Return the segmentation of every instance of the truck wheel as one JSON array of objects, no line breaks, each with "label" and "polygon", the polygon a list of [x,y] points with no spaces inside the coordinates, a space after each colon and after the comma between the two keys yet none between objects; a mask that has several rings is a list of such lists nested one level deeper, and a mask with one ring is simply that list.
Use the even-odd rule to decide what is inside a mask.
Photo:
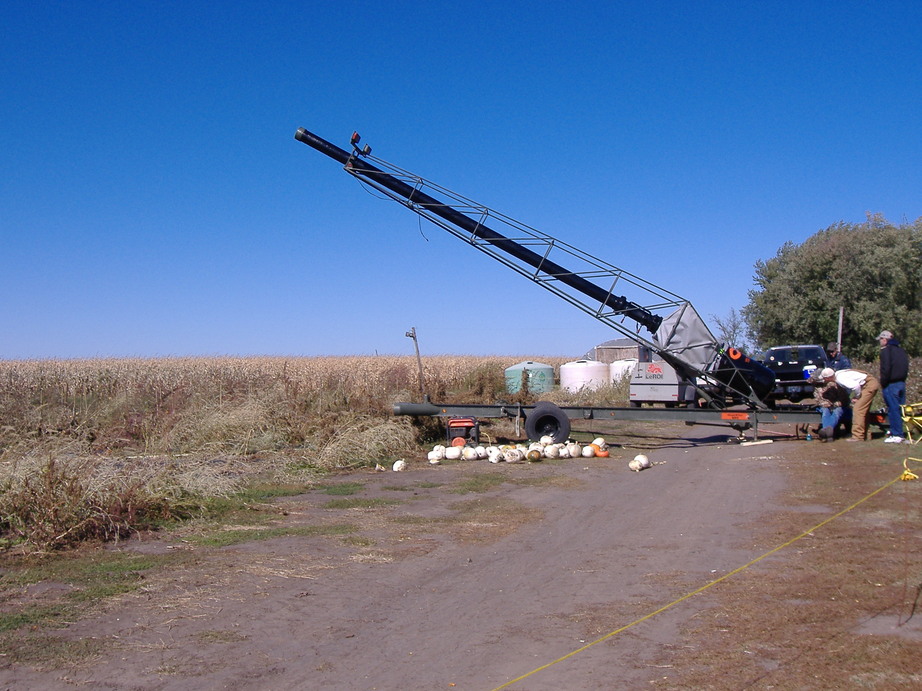
[{"label": "truck wheel", "polygon": [[549,402],[540,402],[526,415],[525,430],[530,440],[538,440],[543,436],[551,436],[556,444],[567,441],[571,429],[570,420],[562,410],[554,404]]}]

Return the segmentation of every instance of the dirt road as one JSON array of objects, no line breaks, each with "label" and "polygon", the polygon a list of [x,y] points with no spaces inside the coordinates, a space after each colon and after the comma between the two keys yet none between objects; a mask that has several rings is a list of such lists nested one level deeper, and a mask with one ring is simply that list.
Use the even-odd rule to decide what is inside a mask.
[{"label": "dirt road", "polygon": [[[75,623],[58,634],[71,639],[94,637],[105,644],[92,660],[40,671],[24,667],[0,669],[3,688],[194,689],[489,690],[507,685],[516,691],[601,690],[645,687],[670,680],[669,657],[682,646],[681,629],[717,596],[707,589],[598,643],[592,642],[651,614],[774,547],[754,540],[757,525],[775,510],[787,480],[780,459],[801,453],[804,443],[793,441],[747,446],[726,443],[726,436],[705,437],[703,431],[694,439],[648,439],[613,451],[612,458],[521,464],[460,463],[435,467],[416,460],[407,472],[364,472],[348,478],[364,484],[360,497],[399,500],[376,508],[331,509],[328,496],[316,491],[285,501],[286,521],[307,524],[350,522],[361,527],[352,537],[279,538],[219,549],[194,567],[152,575],[143,591],[126,596],[101,614]],[[125,543],[121,548],[147,550],[192,549],[177,539]],[[464,491],[466,481],[499,474],[504,481],[485,491]],[[656,465],[640,473],[629,472],[627,461],[643,449]]]}]

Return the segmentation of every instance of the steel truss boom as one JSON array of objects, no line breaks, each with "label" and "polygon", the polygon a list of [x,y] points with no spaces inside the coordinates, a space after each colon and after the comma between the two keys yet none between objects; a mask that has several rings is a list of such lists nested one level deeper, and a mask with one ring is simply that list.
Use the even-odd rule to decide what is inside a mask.
[{"label": "steel truss boom", "polygon": [[[654,334],[662,322],[662,316],[654,312],[672,310],[688,301],[679,296],[557,239],[421,177],[356,149],[349,153],[301,128],[296,132],[296,138],[342,163],[347,172],[461,239],[598,319],[636,340],[637,329],[627,329],[622,322],[626,316]],[[645,291],[652,301],[642,306],[615,293],[619,283],[625,283]],[[564,268],[560,261],[578,264],[576,270]],[[510,235],[502,234],[490,226],[503,226]],[[439,194],[442,199],[434,198],[431,193]]]},{"label": "steel truss boom", "polygon": [[[689,301],[636,275],[397,166],[371,155],[369,146],[358,148],[360,137],[354,132],[351,152],[346,151],[300,127],[294,138],[340,162],[348,173],[595,318],[634,341],[651,349],[698,388],[703,398],[709,400],[714,386],[733,392],[756,407],[765,407],[746,374],[740,375],[738,363],[730,361],[723,353],[723,349],[700,319]],[[625,289],[642,297],[632,300],[617,293]],[[646,329],[652,337],[641,335],[641,328]]]}]

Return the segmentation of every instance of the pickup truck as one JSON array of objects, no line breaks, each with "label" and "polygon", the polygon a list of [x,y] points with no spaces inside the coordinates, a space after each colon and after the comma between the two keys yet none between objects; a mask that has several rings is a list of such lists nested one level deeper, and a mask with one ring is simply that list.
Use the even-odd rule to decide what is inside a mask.
[{"label": "pickup truck", "polygon": [[813,395],[813,386],[808,379],[815,369],[829,366],[826,352],[821,345],[786,345],[766,349],[761,362],[775,373],[776,383],[772,396],[776,400],[785,399],[795,403]]}]

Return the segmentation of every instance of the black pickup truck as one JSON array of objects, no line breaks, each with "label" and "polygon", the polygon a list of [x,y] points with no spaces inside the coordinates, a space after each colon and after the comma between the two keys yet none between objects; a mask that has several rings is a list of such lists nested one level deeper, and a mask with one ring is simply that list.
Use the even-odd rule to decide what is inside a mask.
[{"label": "black pickup truck", "polygon": [[776,386],[772,394],[773,399],[786,399],[794,403],[800,402],[804,398],[812,396],[813,388],[809,378],[814,369],[828,367],[827,355],[823,347],[818,345],[786,345],[766,349],[761,362],[775,373]]}]

